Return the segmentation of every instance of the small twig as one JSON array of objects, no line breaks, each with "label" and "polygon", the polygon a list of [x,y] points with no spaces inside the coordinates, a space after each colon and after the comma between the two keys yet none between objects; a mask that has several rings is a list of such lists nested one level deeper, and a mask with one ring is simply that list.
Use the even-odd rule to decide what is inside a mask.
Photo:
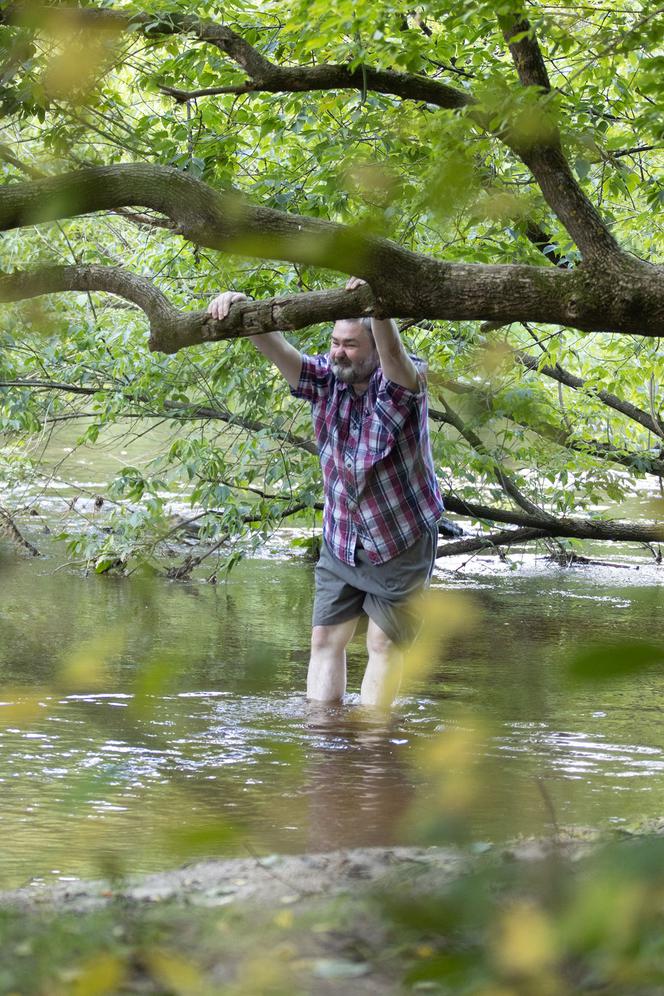
[{"label": "small twig", "polygon": [[543,779],[537,775],[535,780],[554,832],[554,839],[557,844],[559,838],[559,826],[553,801]]},{"label": "small twig", "polygon": [[264,871],[272,878],[296,893],[301,898],[320,894],[320,890],[304,889],[294,885],[286,879],[274,872],[270,867],[265,865],[259,856],[248,841],[244,840],[244,845],[246,849],[255,861],[259,868]]}]

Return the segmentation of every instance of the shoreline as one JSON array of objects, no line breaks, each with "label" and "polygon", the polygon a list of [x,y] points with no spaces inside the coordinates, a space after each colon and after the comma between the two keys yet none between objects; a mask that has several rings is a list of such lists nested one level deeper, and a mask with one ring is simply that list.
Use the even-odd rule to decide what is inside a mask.
[{"label": "shoreline", "polygon": [[595,831],[562,831],[555,837],[525,839],[498,845],[484,845],[480,851],[454,846],[406,846],[349,848],[334,851],[200,860],[162,871],[132,875],[117,881],[93,879],[51,883],[37,883],[0,891],[0,909],[13,908],[27,912],[48,910],[81,913],[101,909],[119,901],[132,905],[178,902],[205,907],[251,904],[288,906],[307,901],[387,884],[394,880],[425,878],[427,890],[441,888],[482,862],[536,862],[552,857],[573,862],[588,855],[612,838]]}]

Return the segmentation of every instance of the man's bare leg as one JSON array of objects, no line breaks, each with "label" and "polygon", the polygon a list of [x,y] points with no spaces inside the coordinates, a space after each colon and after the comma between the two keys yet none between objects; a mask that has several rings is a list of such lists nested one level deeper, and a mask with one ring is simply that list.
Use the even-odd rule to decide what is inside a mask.
[{"label": "man's bare leg", "polygon": [[403,658],[400,651],[373,619],[369,619],[367,634],[368,661],[361,687],[361,705],[389,707],[395,698],[399,688],[401,677]]},{"label": "man's bare leg", "polygon": [[328,626],[314,626],[312,630],[311,645],[311,655],[309,665],[307,683],[307,696],[310,700],[323,701],[340,701],[344,696],[346,685],[346,647],[354,633],[359,617],[344,622]]}]

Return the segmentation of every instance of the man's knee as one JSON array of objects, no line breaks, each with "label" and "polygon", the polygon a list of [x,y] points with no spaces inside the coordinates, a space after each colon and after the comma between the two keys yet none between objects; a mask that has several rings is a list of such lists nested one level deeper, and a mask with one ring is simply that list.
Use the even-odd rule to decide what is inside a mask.
[{"label": "man's knee", "polygon": [[381,628],[372,620],[367,630],[367,650],[370,656],[376,655],[379,656],[388,656],[395,648],[395,644]]},{"label": "man's knee", "polygon": [[313,654],[344,650],[351,638],[355,627],[356,619],[345,623],[326,626],[317,625],[312,627],[311,640],[311,649]]}]

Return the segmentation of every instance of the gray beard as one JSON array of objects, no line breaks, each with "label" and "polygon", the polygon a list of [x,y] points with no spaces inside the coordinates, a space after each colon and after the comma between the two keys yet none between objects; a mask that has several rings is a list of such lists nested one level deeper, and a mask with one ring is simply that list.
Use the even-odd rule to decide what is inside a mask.
[{"label": "gray beard", "polygon": [[334,362],[331,363],[331,369],[335,377],[347,384],[351,384],[367,382],[379,364],[379,360],[377,351],[365,360],[359,363],[341,364]]}]

